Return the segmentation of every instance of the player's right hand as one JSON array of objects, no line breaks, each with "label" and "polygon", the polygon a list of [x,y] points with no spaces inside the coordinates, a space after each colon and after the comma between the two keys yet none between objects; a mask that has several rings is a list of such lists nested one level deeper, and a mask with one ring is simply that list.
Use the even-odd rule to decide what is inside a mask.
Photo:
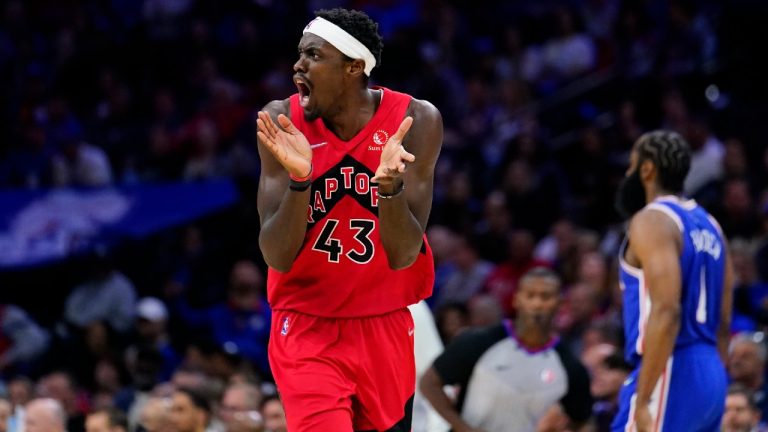
[{"label": "player's right hand", "polygon": [[301,178],[308,176],[311,172],[312,151],[309,143],[304,135],[296,128],[288,117],[283,114],[279,114],[277,119],[279,126],[274,123],[269,113],[259,110],[257,122],[257,137],[274,156],[277,160],[291,175]]}]

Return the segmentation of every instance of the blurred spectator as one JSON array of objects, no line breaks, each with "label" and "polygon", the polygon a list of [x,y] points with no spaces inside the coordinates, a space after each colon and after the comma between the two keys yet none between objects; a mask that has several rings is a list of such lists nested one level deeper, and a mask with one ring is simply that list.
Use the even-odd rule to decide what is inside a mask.
[{"label": "blurred spectator", "polygon": [[25,406],[33,398],[33,387],[32,383],[28,378],[20,376],[12,379],[7,384],[7,388],[9,400],[11,404],[11,416],[8,422],[10,432],[23,429],[25,413]]},{"label": "blurred spectator", "polygon": [[151,347],[155,349],[162,355],[163,361],[163,366],[160,374],[159,379],[164,380],[169,380],[173,372],[181,363],[181,358],[171,343],[171,339],[166,327],[166,324],[169,317],[167,308],[162,301],[154,297],[144,297],[137,303],[136,316],[136,329],[137,337],[136,344],[128,348],[126,356],[135,356],[139,347]]},{"label": "blurred spectator", "polygon": [[460,171],[458,172],[452,172],[450,177],[447,180],[446,189],[446,196],[437,198],[434,205],[434,209],[429,223],[443,225],[456,232],[465,232],[473,226],[480,209],[480,204],[476,198],[472,195],[473,180],[467,171]]},{"label": "blurred spectator", "polygon": [[433,295],[427,299],[427,303],[432,307],[435,305],[436,299],[443,286],[454,270],[454,265],[451,260],[458,238],[456,234],[446,227],[439,225],[433,225],[428,228],[426,234],[430,245],[432,249],[435,262],[435,280],[434,284]]},{"label": "blurred spectator", "polygon": [[590,375],[593,376],[596,369],[598,369],[605,359],[618,351],[618,347],[605,343],[601,343],[586,349],[581,352],[580,360],[587,370]]},{"label": "blurred spectator", "polygon": [[174,303],[174,309],[185,323],[191,327],[204,331],[209,331],[213,340],[228,352],[244,357],[255,364],[264,375],[270,373],[266,350],[268,341],[271,310],[264,296],[264,275],[251,261],[237,261],[232,268],[226,302],[204,309],[192,309],[181,296]]},{"label": "blurred spectator", "polygon": [[0,432],[8,432],[10,425],[10,418],[12,414],[12,407],[10,402],[6,399],[0,397]]},{"label": "blurred spectator", "polygon": [[761,227],[761,221],[758,215],[751,193],[749,183],[743,178],[733,178],[728,180],[723,184],[722,201],[720,208],[715,212],[715,216],[720,223],[725,234],[730,238],[738,238],[749,239],[754,238],[760,233]]},{"label": "blurred spectator", "polygon": [[507,237],[507,259],[494,268],[486,280],[483,292],[492,295],[507,314],[513,313],[512,299],[520,277],[531,269],[540,266],[548,266],[548,262],[534,258],[533,253],[535,245],[535,239],[529,231],[523,230],[514,230]]},{"label": "blurred spectator", "polygon": [[527,228],[537,236],[543,235],[561,213],[560,204],[563,198],[558,186],[554,181],[556,176],[541,172],[536,172],[530,161],[522,158],[518,158],[511,161],[506,165],[501,179],[502,189],[506,196],[506,200],[509,211],[512,216],[514,225]]},{"label": "blurred spectator", "polygon": [[588,71],[595,65],[596,54],[594,44],[590,37],[577,31],[572,12],[563,7],[555,11],[556,29],[556,36],[541,47],[531,47],[526,52],[523,64],[523,74],[527,81],[536,81],[555,80],[555,82],[571,78]]},{"label": "blurred spectator", "polygon": [[486,327],[500,323],[504,317],[504,314],[500,304],[498,302],[494,297],[487,295],[480,295],[473,297],[468,303],[470,327]]},{"label": "blurred spectator", "polygon": [[598,307],[602,308],[605,301],[610,299],[611,293],[611,288],[609,285],[609,271],[605,257],[600,252],[588,251],[581,254],[576,275],[577,281],[586,285],[592,288],[598,303]]},{"label": "blurred spectator", "polygon": [[112,171],[107,154],[101,149],[82,140],[78,132],[73,131],[71,136],[61,137],[60,152],[52,157],[53,183],[57,186],[83,186],[94,187],[105,186],[113,182]]},{"label": "blurred spectator", "polygon": [[288,432],[284,408],[278,396],[272,396],[264,399],[261,409],[262,415],[264,422],[265,431],[276,432]]},{"label": "blurred spectator", "polygon": [[732,338],[729,349],[728,370],[729,377],[733,383],[738,383],[754,393],[755,403],[762,414],[760,418],[765,418],[768,413],[768,384],[765,379],[766,361],[768,350],[765,345],[763,333],[739,333]]},{"label": "blurred spectator", "polygon": [[66,432],[83,431],[85,428],[76,429],[72,429],[67,426],[67,416],[62,406],[57,400],[48,398],[40,398],[30,401],[26,406],[26,412],[24,428],[24,432]]},{"label": "blurred spectator", "polygon": [[[749,178],[749,166],[744,145],[739,139],[734,138],[730,138],[725,141],[724,147],[723,168],[725,178]],[[754,182],[754,180],[750,178],[750,182]]]},{"label": "blurred spectator", "polygon": [[[78,394],[78,390],[75,383],[70,375],[64,372],[53,372],[41,378],[38,383],[37,394],[40,397],[49,398],[54,401],[61,410],[66,421],[66,432],[83,432],[85,429],[85,409],[81,404],[81,400]],[[36,402],[34,401],[27,405],[27,411],[24,415],[28,422],[33,415],[28,408]],[[50,408],[50,404],[46,405]]]},{"label": "blurred spectator", "polygon": [[204,119],[190,126],[194,128],[191,140],[191,147],[190,156],[184,169],[183,177],[189,180],[200,179],[219,176],[224,174],[221,160],[217,154],[219,143],[218,131],[214,122],[208,119]]},{"label": "blurred spectator", "polygon": [[170,415],[171,401],[167,399],[159,397],[154,397],[147,400],[143,407],[140,416],[140,426],[147,432],[164,432],[172,429],[172,425]]},{"label": "blurred spectator", "polygon": [[121,411],[114,409],[104,409],[92,412],[86,417],[86,432],[128,432],[128,423],[124,413]]},{"label": "blurred spectator", "polygon": [[466,302],[474,295],[479,292],[487,278],[493,269],[493,265],[490,263],[481,259],[477,251],[477,247],[474,243],[474,239],[466,236],[460,238],[453,251],[452,260],[454,267],[449,276],[447,276],[438,294],[437,306],[452,302]]},{"label": "blurred spectator", "polygon": [[127,413],[130,428],[134,429],[139,422],[144,406],[152,397],[152,391],[158,383],[163,364],[162,354],[155,347],[140,347],[134,352],[129,352],[126,359],[126,365],[130,378],[131,384],[120,391],[114,398],[115,406]]},{"label": "blurred spectator", "polygon": [[[553,405],[561,404],[573,424],[580,428],[591,416],[591,398],[587,371],[554,336],[553,320],[560,301],[560,279],[553,271],[542,268],[536,268],[523,275],[515,301],[516,316],[514,321],[506,321],[502,324],[466,332],[456,338],[436,360],[420,381],[420,389],[436,410],[456,430],[483,430],[488,432],[521,431],[535,431],[538,422]],[[455,405],[443,391],[444,385],[459,385],[460,393]]]},{"label": "blurred spectator", "polygon": [[258,388],[251,384],[240,383],[228,386],[225,390],[219,409],[219,417],[222,422],[226,432],[247,432],[258,430],[263,423],[259,409],[261,405],[262,394]]},{"label": "blurred spectator", "polygon": [[534,250],[534,258],[543,261],[551,263],[553,267],[561,274],[566,274],[569,270],[569,264],[576,250],[577,237],[576,228],[570,220],[566,219],[562,219],[551,225],[548,235],[541,239]]},{"label": "blurred spectator", "polygon": [[732,263],[734,270],[735,281],[734,292],[734,319],[733,326],[735,330],[754,330],[757,324],[764,325],[768,324],[768,283],[759,279],[755,260],[755,249],[752,245],[741,239],[735,239],[730,246]]},{"label": "blurred spectator", "polygon": [[489,194],[484,203],[484,215],[480,222],[474,226],[474,235],[482,258],[493,263],[498,263],[502,261],[507,257],[509,252],[506,240],[507,234],[511,227],[511,216],[507,208],[505,195],[498,190]]},{"label": "blurred spectator", "polygon": [[6,373],[10,370],[15,370],[19,372],[29,372],[32,361],[36,360],[47,350],[49,343],[49,334],[29,317],[25,311],[15,305],[5,304],[0,304],[0,373]]},{"label": "blurred spectator", "polygon": [[205,432],[210,419],[210,415],[211,411],[209,401],[203,396],[190,390],[179,389],[174,392],[172,397],[171,414],[172,424],[176,432]]},{"label": "blurred spectator", "polygon": [[702,192],[702,189],[721,179],[723,175],[723,167],[722,162],[725,151],[722,142],[712,134],[707,124],[701,119],[691,120],[686,125],[685,137],[691,148],[692,152],[690,170],[684,184],[684,192],[686,196],[693,197]]},{"label": "blurred spectator", "polygon": [[581,340],[582,356],[592,348],[601,345],[607,345],[616,348],[622,346],[623,334],[623,330],[619,322],[602,317],[591,322],[584,332]]},{"label": "blurred spectator", "polygon": [[592,377],[591,392],[596,401],[593,407],[593,417],[596,428],[596,432],[609,432],[611,423],[618,410],[618,399],[619,393],[629,375],[632,371],[632,367],[625,361],[620,353],[614,353],[604,357],[603,359],[592,372]]},{"label": "blurred spectator", "polygon": [[106,322],[115,330],[119,332],[127,332],[133,324],[135,316],[136,292],[132,283],[125,275],[115,268],[111,257],[107,256],[107,252],[99,249],[93,259],[90,269],[92,273],[90,279],[75,287],[66,299],[64,315],[66,322],[77,328],[82,329],[95,322],[100,321]]},{"label": "blurred spectator", "polygon": [[722,421],[722,432],[763,432],[767,430],[765,426],[761,424],[761,413],[755,402],[753,394],[746,388],[738,384],[734,384],[729,387],[725,403],[725,410]]},{"label": "blurred spectator", "polygon": [[557,318],[557,325],[563,337],[563,343],[569,346],[572,351],[578,353],[582,351],[582,339],[585,332],[591,322],[599,316],[599,305],[597,293],[593,287],[584,283],[578,283],[568,288],[563,305]]},{"label": "blurred spectator", "polygon": [[464,330],[469,326],[469,310],[465,303],[455,303],[447,303],[439,307],[436,313],[436,320],[439,333],[444,344],[448,344]]},{"label": "blurred spectator", "polygon": [[4,161],[0,160],[0,184],[4,183],[11,186],[28,188],[32,189],[52,185],[52,162],[53,152],[47,144],[45,129],[40,125],[30,125],[25,128],[21,142],[16,148],[12,148]]},{"label": "blurred spectator", "polygon": [[716,41],[708,22],[704,17],[697,15],[695,6],[695,2],[683,1],[669,2],[668,11],[669,23],[665,37],[661,44],[662,49],[661,58],[663,68],[662,73],[668,76],[688,75],[712,66],[711,63],[716,52]]}]

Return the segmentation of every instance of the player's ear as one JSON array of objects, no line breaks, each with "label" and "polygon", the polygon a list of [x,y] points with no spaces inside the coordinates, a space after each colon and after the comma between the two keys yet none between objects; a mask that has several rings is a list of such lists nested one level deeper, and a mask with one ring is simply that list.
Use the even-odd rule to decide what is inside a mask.
[{"label": "player's ear", "polygon": [[639,168],[639,172],[641,180],[651,180],[655,178],[657,174],[657,169],[654,163],[650,159],[646,159],[642,161],[642,162]]},{"label": "player's ear", "polygon": [[355,59],[347,63],[347,71],[349,74],[354,76],[364,74],[365,64],[364,60],[360,59]]}]

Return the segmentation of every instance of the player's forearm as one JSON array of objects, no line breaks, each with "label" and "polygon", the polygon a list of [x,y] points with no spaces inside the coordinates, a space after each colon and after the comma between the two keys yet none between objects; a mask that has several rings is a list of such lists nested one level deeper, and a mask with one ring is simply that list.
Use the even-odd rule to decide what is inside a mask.
[{"label": "player's forearm", "polygon": [[676,305],[653,305],[648,320],[645,330],[644,352],[637,386],[637,397],[636,404],[641,405],[647,405],[654,389],[665,368],[674,348],[680,326],[680,307]]},{"label": "player's forearm", "polygon": [[457,431],[471,429],[462,418],[452,402],[448,397],[443,390],[444,383],[440,377],[433,368],[429,368],[423,375],[419,383],[419,389],[438,414],[446,420],[451,426],[453,430]]},{"label": "player's forearm", "polygon": [[378,203],[379,211],[379,227],[381,239],[391,269],[404,269],[414,263],[422,246],[423,238],[423,229],[409,207],[404,191],[389,199],[379,199]]},{"label": "player's forearm", "polygon": [[305,238],[307,223],[307,211],[311,188],[303,192],[287,190],[276,212],[267,218],[263,220],[259,237],[259,243],[265,262],[271,267],[281,272],[289,271]]}]

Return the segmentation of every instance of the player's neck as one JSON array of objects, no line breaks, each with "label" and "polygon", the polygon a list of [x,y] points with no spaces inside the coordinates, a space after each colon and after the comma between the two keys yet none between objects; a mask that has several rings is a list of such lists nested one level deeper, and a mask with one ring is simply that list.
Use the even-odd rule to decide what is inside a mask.
[{"label": "player's neck", "polygon": [[665,189],[659,188],[653,188],[647,190],[646,195],[646,202],[649,203],[653,202],[659,198],[664,197],[671,196],[680,197],[680,193],[671,192]]},{"label": "player's neck", "polygon": [[526,346],[532,348],[537,348],[545,345],[551,341],[552,337],[552,332],[549,326],[529,326],[520,320],[516,320],[514,324],[515,338]]},{"label": "player's neck", "polygon": [[323,120],[327,128],[343,141],[348,141],[357,135],[373,117],[380,104],[381,96],[381,92],[366,88],[357,91],[349,92],[342,95],[339,99],[336,106],[329,115],[323,116]]}]

